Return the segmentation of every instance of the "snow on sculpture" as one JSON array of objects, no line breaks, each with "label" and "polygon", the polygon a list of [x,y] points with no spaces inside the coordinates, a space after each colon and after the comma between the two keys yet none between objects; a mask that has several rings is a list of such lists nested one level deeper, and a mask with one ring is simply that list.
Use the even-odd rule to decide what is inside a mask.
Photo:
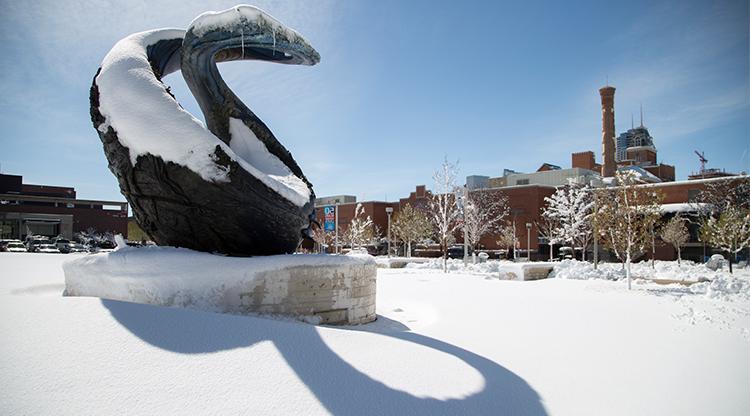
[{"label": "snow on sculpture", "polygon": [[[256,7],[242,5],[220,12],[207,12],[197,17],[186,30],[160,29],[133,34],[119,41],[105,57],[91,87],[91,117],[102,141],[109,165],[142,228],[158,244],[241,256],[292,253],[303,238],[310,236],[310,225],[314,216],[314,193],[311,185],[291,155],[270,130],[228,87],[218,71],[217,62],[236,60],[257,60],[287,64],[315,65],[320,55],[299,35]],[[180,69],[205,116],[206,126],[182,108],[161,78]]]}]

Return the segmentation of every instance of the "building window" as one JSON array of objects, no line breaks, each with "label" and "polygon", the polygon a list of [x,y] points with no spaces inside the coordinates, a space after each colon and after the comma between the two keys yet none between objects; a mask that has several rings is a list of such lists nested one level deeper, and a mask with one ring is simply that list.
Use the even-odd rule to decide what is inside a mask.
[{"label": "building window", "polygon": [[0,220],[0,238],[5,239],[16,239],[20,237],[18,231],[19,229],[17,220]]},{"label": "building window", "polygon": [[529,183],[529,179],[520,179],[515,183],[518,185],[528,185]]}]

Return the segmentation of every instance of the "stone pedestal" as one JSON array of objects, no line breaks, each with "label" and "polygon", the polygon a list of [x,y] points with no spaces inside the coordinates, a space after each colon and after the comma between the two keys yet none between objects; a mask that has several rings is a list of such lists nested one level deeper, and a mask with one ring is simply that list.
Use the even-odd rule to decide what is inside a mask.
[{"label": "stone pedestal", "polygon": [[165,306],[182,307],[230,314],[264,314],[288,316],[314,323],[329,324],[358,324],[373,321],[376,317],[375,307],[376,293],[376,264],[371,256],[304,255],[284,255],[247,258],[227,257],[183,249],[164,247],[145,247],[141,248],[123,248],[113,252],[85,256],[65,263],[66,296],[93,296],[108,299]]}]

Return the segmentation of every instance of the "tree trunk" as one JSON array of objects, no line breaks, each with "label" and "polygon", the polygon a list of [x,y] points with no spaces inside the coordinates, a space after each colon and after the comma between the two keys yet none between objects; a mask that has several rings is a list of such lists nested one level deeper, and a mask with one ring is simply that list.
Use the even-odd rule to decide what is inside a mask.
[{"label": "tree trunk", "polygon": [[681,251],[680,246],[677,247],[678,261],[678,266],[680,266],[681,262]]},{"label": "tree trunk", "polygon": [[628,251],[626,258],[626,279],[627,277],[628,290],[631,290],[631,267],[630,269],[631,261],[631,257],[629,252]]},{"label": "tree trunk", "polygon": [[553,261],[553,244],[551,243],[549,244],[550,248],[550,261]]},{"label": "tree trunk", "polygon": [[411,241],[408,241],[407,244],[407,252],[406,256],[407,258],[411,258]]},{"label": "tree trunk", "polygon": [[733,274],[732,259],[733,256],[732,253],[728,253],[729,270],[730,274]]},{"label": "tree trunk", "polygon": [[444,247],[443,252],[443,269],[444,273],[447,273],[447,244],[444,244],[443,247]]},{"label": "tree trunk", "polygon": [[655,235],[653,231],[653,225],[652,228],[652,235],[651,233],[652,239],[652,250],[651,263],[652,269],[655,269]]}]

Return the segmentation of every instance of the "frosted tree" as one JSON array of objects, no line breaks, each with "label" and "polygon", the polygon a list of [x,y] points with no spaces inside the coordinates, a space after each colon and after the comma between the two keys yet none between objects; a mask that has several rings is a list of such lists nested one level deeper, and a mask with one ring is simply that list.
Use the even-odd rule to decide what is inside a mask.
[{"label": "frosted tree", "polygon": [[729,178],[710,181],[705,183],[705,189],[701,191],[697,199],[704,204],[698,205],[699,210],[706,217],[710,215],[718,216],[731,207],[742,209],[750,209],[750,178],[746,177]]},{"label": "frosted tree", "polygon": [[560,227],[559,221],[555,218],[544,215],[544,209],[542,209],[542,214],[539,221],[536,222],[537,229],[539,230],[540,235],[546,239],[550,249],[550,261],[553,261],[553,245],[560,243],[558,231]]},{"label": "frosted tree", "polygon": [[732,258],[740,251],[750,246],[750,210],[729,205],[719,216],[710,216],[703,224],[701,228],[701,240],[727,253],[729,258],[729,263],[730,273],[732,273]]},{"label": "frosted tree", "polygon": [[355,209],[355,213],[353,218],[344,231],[343,234],[345,244],[348,244],[353,250],[372,240],[374,236],[373,222],[370,216],[365,216],[364,208],[361,203],[358,203]]},{"label": "frosted tree", "polygon": [[115,238],[113,233],[109,231],[102,233],[97,232],[96,228],[90,227],[87,230],[78,232],[74,235],[74,239],[79,242],[83,244],[91,244],[95,246],[115,246]]},{"label": "frosted tree", "polygon": [[435,183],[435,188],[429,200],[429,218],[433,225],[436,237],[440,243],[443,254],[443,271],[447,274],[447,250],[450,243],[454,237],[454,233],[460,224],[459,221],[460,213],[458,205],[458,199],[455,194],[457,190],[456,179],[458,170],[457,163],[451,163],[445,158],[440,168],[433,175],[433,179]]},{"label": "frosted tree", "polygon": [[496,236],[496,244],[500,247],[505,247],[507,251],[505,256],[509,256],[511,248],[515,249],[516,239],[515,232],[514,228],[512,224],[506,223],[499,227]]},{"label": "frosted tree", "polygon": [[482,237],[488,234],[496,232],[501,226],[509,211],[507,198],[502,194],[480,190],[468,192],[463,208],[464,220],[462,226],[466,232],[467,241],[472,251],[472,258],[476,263],[476,257],[474,253],[478,246]]},{"label": "frosted tree", "polygon": [[686,224],[687,220],[679,215],[676,215],[667,222],[660,230],[660,236],[662,240],[672,245],[677,252],[678,262],[678,266],[681,262],[681,246],[685,244],[689,239],[689,233]]},{"label": "frosted tree", "polygon": [[557,189],[553,196],[544,198],[548,205],[541,215],[558,226],[554,229],[555,240],[562,242],[570,242],[573,247],[582,247],[582,259],[586,260],[585,255],[587,248],[593,237],[592,224],[591,218],[593,214],[594,202],[594,196],[590,186],[582,185],[570,181],[568,185]]},{"label": "frosted tree", "polygon": [[604,243],[623,263],[625,269],[629,290],[631,287],[631,263],[639,255],[644,252],[644,248],[651,242],[651,234],[653,225],[660,217],[660,208],[663,197],[660,193],[649,187],[639,186],[637,177],[632,170],[617,172],[615,178],[617,186],[597,191],[596,193],[598,209],[596,215],[593,219],[596,223],[596,227],[604,236]]},{"label": "frosted tree", "polygon": [[315,227],[312,232],[312,238],[318,248],[317,252],[324,252],[325,247],[330,246],[333,242],[333,232],[327,232],[321,227]]},{"label": "frosted tree", "polygon": [[404,242],[406,246],[406,256],[411,258],[411,246],[413,242],[417,242],[432,236],[432,225],[426,215],[421,211],[412,207],[409,203],[399,209],[395,216],[391,226],[393,235],[398,239]]}]

